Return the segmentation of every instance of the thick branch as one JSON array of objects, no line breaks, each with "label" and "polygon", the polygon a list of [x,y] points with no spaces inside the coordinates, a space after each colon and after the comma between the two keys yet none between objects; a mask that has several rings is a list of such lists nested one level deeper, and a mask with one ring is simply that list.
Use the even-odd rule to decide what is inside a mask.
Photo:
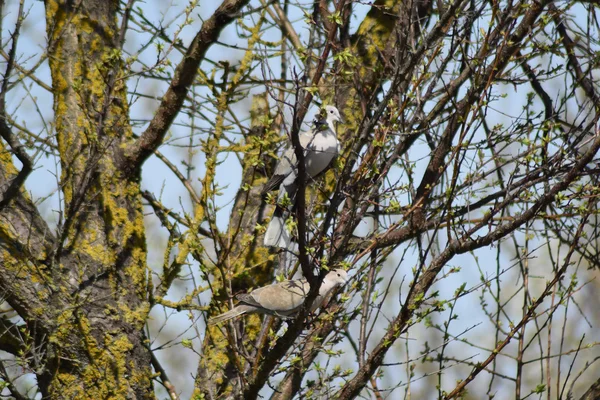
[{"label": "thick branch", "polygon": [[[32,277],[43,282],[45,273],[42,269],[44,259],[50,250],[55,239],[50,232],[49,228],[30,199],[18,192],[11,205],[0,211],[0,266],[2,267],[0,275],[0,293],[3,293],[3,298],[28,322],[36,321],[36,326],[41,332],[49,321],[43,318],[55,310],[48,310],[48,302],[40,300],[47,295],[47,287],[32,285]],[[0,181],[6,175],[5,166],[0,162]],[[36,314],[36,310],[47,310],[43,315]],[[40,268],[30,266],[34,264],[40,265]]]},{"label": "thick branch", "polygon": [[[0,185],[0,190],[4,190],[0,194],[0,210],[4,209],[15,197],[19,192],[25,181],[31,172],[33,163],[23,146],[15,136],[7,125],[4,113],[4,107],[2,107],[2,113],[0,116],[0,135],[8,144],[16,156],[22,164],[22,167],[17,176],[13,178],[8,186],[5,190]],[[1,185],[4,182],[0,182]]]},{"label": "thick branch", "polygon": [[599,398],[600,398],[600,377],[584,394],[580,399],[581,400],[595,400]]}]

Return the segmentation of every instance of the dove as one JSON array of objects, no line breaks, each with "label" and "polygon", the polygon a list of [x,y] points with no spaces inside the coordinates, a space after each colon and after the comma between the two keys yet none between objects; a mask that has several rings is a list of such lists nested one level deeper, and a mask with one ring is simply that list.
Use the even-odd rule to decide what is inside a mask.
[{"label": "dove", "polygon": [[[327,171],[339,153],[340,145],[336,135],[335,122],[342,121],[339,111],[334,106],[325,106],[326,117],[324,121],[318,118],[315,122],[314,128],[299,135],[300,144],[305,151],[304,155],[305,169],[308,183],[319,175]],[[276,167],[273,175],[263,188],[263,196],[272,190],[279,189],[278,204],[286,194],[294,202],[297,188],[298,164],[294,149],[291,145],[281,157]],[[277,205],[264,237],[264,245],[270,247],[289,248],[291,242],[290,235],[285,227],[284,208]]]},{"label": "dove", "polygon": [[[274,315],[280,317],[285,318],[294,316],[301,308],[310,290],[310,286],[307,280],[303,278],[295,280],[289,280],[273,284],[256,289],[249,293],[236,295],[236,298],[240,301],[239,304],[229,311],[209,319],[208,324],[213,325],[230,320],[244,314],[255,313]],[[325,298],[336,288],[346,283],[348,277],[346,272],[342,269],[333,269],[325,276],[319,289],[319,293],[311,305],[311,313],[321,306]]]}]

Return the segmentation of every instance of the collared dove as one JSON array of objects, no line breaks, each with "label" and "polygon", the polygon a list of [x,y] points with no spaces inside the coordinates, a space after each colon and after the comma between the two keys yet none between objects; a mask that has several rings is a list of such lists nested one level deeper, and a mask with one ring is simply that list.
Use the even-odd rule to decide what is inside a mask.
[{"label": "collared dove", "polygon": [[[332,106],[325,106],[326,117],[325,122],[317,120],[314,128],[299,135],[300,144],[305,150],[305,169],[308,183],[319,175],[327,171],[338,154],[340,146],[337,137],[334,123],[342,120],[338,110]],[[279,188],[278,203],[286,194],[294,202],[297,188],[298,166],[294,148],[291,146],[285,151],[276,167],[273,175],[263,189],[263,195],[270,191]],[[289,233],[285,227],[284,208],[277,206],[265,234],[264,245],[270,247],[288,248],[291,242]]]},{"label": "collared dove", "polygon": [[[241,302],[229,311],[209,319],[208,324],[213,325],[235,318],[243,314],[250,313],[270,314],[280,317],[290,317],[297,313],[301,308],[310,289],[310,285],[306,279],[302,278],[297,280],[289,280],[259,288],[247,294],[240,294],[235,297]],[[311,305],[311,311],[314,311],[321,306],[325,298],[330,294],[333,289],[346,283],[347,279],[347,272],[341,269],[336,269],[331,271],[325,276],[319,289],[319,293]]]}]

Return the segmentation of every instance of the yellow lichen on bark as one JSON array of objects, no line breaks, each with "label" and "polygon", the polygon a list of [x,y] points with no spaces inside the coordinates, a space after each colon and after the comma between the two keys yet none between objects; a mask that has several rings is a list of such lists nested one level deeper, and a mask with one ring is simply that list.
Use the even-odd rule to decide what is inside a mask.
[{"label": "yellow lichen on bark", "polygon": [[0,162],[5,173],[6,174],[12,176],[16,175],[18,172],[12,161],[12,153],[6,149],[3,141],[0,141]]},{"label": "yellow lichen on bark", "polygon": [[[13,279],[24,280],[37,287],[33,292],[39,301],[45,302],[50,296],[47,285],[51,280],[45,265],[37,265],[38,260],[45,260],[47,256],[46,249],[36,243],[25,243],[20,247],[16,247],[10,244],[21,243],[23,232],[17,231],[17,226],[31,226],[31,218],[28,214],[15,208],[9,217],[4,215],[0,216],[0,241],[2,245],[0,258],[5,273]],[[17,176],[18,171],[13,162],[11,153],[6,149],[4,141],[0,140],[0,182],[9,182]],[[24,190],[20,188],[20,196],[29,201],[29,194]],[[41,315],[43,309],[31,308],[32,314]],[[15,293],[14,296],[19,297],[25,294]]]},{"label": "yellow lichen on bark", "polygon": [[[71,271],[71,281],[59,288],[64,297],[73,301],[61,315],[59,325],[49,339],[66,358],[73,352],[80,357],[78,367],[59,370],[50,386],[56,394],[63,391],[73,398],[128,398],[133,385],[140,385],[152,390],[148,351],[139,345],[150,308],[147,298],[147,252],[139,180],[137,176],[125,176],[120,165],[122,149],[133,140],[128,114],[127,90],[119,46],[115,46],[118,35],[118,2],[104,2],[84,0],[76,6],[66,1],[48,0],[46,4],[47,33],[51,44],[49,62],[53,83],[55,126],[61,163],[61,188],[64,194],[65,212],[65,248],[69,249],[70,260],[60,260],[61,269]],[[87,358],[82,357],[82,347]]]},{"label": "yellow lichen on bark", "polygon": [[[68,373],[59,373],[55,380],[55,384],[52,389],[52,393],[58,397],[63,398],[92,399],[109,398],[117,399],[129,398],[130,387],[127,379],[122,379],[129,373],[137,370],[127,363],[126,354],[132,350],[133,345],[125,334],[117,332],[105,332],[101,347],[91,333],[91,323],[85,316],[70,314],[64,326],[71,326],[71,320],[76,319],[80,333],[85,340],[87,353],[92,362],[86,365],[80,373],[80,380],[75,380],[73,375]],[[149,366],[143,375],[148,377],[150,373]]]}]

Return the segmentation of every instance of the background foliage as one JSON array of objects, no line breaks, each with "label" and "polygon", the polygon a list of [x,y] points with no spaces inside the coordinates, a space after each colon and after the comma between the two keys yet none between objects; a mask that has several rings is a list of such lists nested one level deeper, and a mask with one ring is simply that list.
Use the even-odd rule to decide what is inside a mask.
[{"label": "background foliage", "polygon": [[[359,1],[225,0],[221,3],[200,1],[9,0],[1,3],[0,188],[0,295],[3,301],[0,334],[2,396],[17,398],[255,398],[259,395],[275,398],[597,398],[599,390],[598,358],[598,151],[600,147],[598,83],[599,25],[597,4],[590,1]],[[259,195],[287,139],[308,127],[320,104],[337,106],[347,122],[337,126],[343,153],[330,173],[306,187],[305,206],[295,221],[301,247],[281,253],[260,246],[272,206]],[[352,279],[320,313],[285,322],[270,317],[248,316],[227,325],[207,328],[205,320],[233,306],[234,295],[288,277],[311,274],[333,267],[346,267]]]}]

